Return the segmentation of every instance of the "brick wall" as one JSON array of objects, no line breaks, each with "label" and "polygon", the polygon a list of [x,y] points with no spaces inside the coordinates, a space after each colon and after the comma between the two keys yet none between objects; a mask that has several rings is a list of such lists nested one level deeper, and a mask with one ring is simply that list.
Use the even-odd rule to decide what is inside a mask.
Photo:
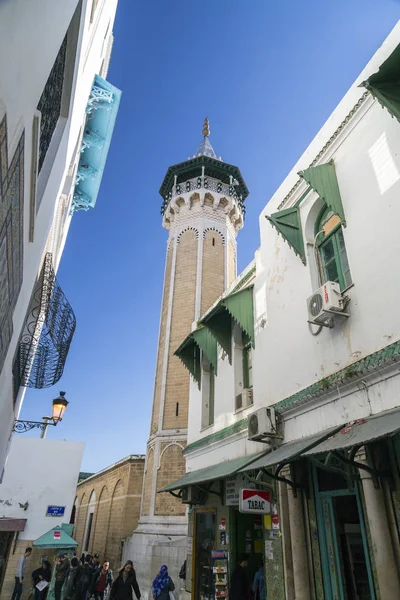
[{"label": "brick wall", "polygon": [[148,453],[147,462],[147,467],[146,472],[144,478],[144,486],[143,501],[142,505],[141,514],[145,516],[150,514],[150,508],[152,492],[152,481],[154,466],[154,449],[150,448]]},{"label": "brick wall", "polygon": [[161,315],[160,324],[159,341],[157,358],[156,375],[153,402],[152,418],[151,425],[151,434],[155,433],[158,428],[159,416],[161,397],[162,376],[166,334],[168,306],[169,300],[172,264],[173,256],[173,243],[171,243],[167,255],[165,273],[164,286]]},{"label": "brick wall", "polygon": [[237,274],[236,259],[236,242],[229,241],[228,246],[228,288],[236,278]]},{"label": "brick wall", "polygon": [[[174,353],[191,329],[192,324],[194,320],[198,243],[197,233],[192,230],[186,230],[180,237],[177,247],[174,292],[171,325],[166,389],[163,424],[163,429],[178,429],[187,427],[188,413],[189,378],[188,372]],[[178,417],[176,413],[176,406],[178,402]]]},{"label": "brick wall", "polygon": [[[160,467],[157,474],[157,482],[156,489],[159,490],[170,482],[175,481],[185,474],[185,459],[183,455],[183,448],[178,444],[170,444],[166,443],[162,445],[162,455],[160,463]],[[155,515],[185,516],[185,505],[178,499],[168,493],[156,494],[155,505]]]},{"label": "brick wall", "polygon": [[76,513],[74,532],[74,537],[78,543],[78,553],[86,549],[82,547],[87,521],[89,504],[91,495],[95,492],[96,498],[91,535],[87,549],[92,553],[98,553],[101,560],[108,559],[113,569],[120,568],[121,543],[137,526],[140,510],[144,469],[144,459],[134,458],[128,459],[79,484],[77,488],[78,507]]},{"label": "brick wall", "polygon": [[205,233],[203,244],[202,282],[201,310],[201,314],[204,314],[223,292],[225,279],[225,250],[222,237],[219,232],[210,230]]}]

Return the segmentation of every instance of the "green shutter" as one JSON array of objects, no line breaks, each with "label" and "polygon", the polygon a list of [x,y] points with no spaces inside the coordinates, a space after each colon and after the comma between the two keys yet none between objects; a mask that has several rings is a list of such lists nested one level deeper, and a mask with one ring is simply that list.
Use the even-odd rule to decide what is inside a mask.
[{"label": "green shutter", "polygon": [[226,354],[228,355],[229,362],[231,363],[232,353],[232,319],[230,314],[220,302],[215,309],[210,312],[203,321],[204,326],[208,329]]},{"label": "green shutter", "polygon": [[266,217],[270,222],[273,225],[301,259],[304,264],[306,264],[306,259],[303,240],[299,208],[297,206],[291,208],[285,209]]},{"label": "green shutter", "polygon": [[200,360],[200,353],[199,348],[194,339],[189,335],[184,341],[174,354],[179,358],[197,383],[200,390],[201,373]]},{"label": "green shutter", "polygon": [[253,286],[250,286],[236,293],[226,297],[223,299],[222,303],[236,322],[249,337],[254,348],[254,321],[253,298]]},{"label": "green shutter", "polygon": [[191,335],[194,340],[209,362],[212,366],[215,374],[217,374],[218,355],[217,342],[215,338],[209,330],[205,327],[201,327],[201,328],[194,331]]},{"label": "green shutter", "polygon": [[360,85],[364,87],[388,110],[390,114],[400,121],[400,46],[399,44],[389,57],[380,67],[378,72],[374,74]]},{"label": "green shutter", "polygon": [[335,168],[333,162],[330,162],[325,164],[309,168],[299,173],[299,174],[326,203],[332,210],[336,214],[341,218],[345,225],[345,217],[339,188],[337,180]]}]

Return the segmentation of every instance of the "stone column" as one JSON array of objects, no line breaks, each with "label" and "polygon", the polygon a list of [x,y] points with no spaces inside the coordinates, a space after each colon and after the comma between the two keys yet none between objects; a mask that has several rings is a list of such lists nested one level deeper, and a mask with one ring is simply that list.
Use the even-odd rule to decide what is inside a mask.
[{"label": "stone column", "polygon": [[[291,545],[291,535],[289,518],[287,485],[281,482],[278,483],[279,504],[279,508],[282,536],[283,565],[284,569],[285,595],[286,600],[294,600],[295,598],[293,574],[293,569]],[[282,475],[286,477],[286,473],[282,472]]]},{"label": "stone column", "polygon": [[308,554],[306,541],[305,524],[303,505],[302,491],[297,489],[297,497],[294,497],[292,486],[287,486],[288,504],[292,553],[293,574],[295,595],[295,600],[310,600],[312,596],[310,585],[308,562]]},{"label": "stone column", "polygon": [[[371,550],[374,556],[374,559],[380,594],[381,599],[400,598],[400,585],[391,539],[382,490],[375,488],[371,477],[365,470],[359,469],[364,494],[366,515],[366,520],[368,521],[372,544]],[[367,464],[366,459],[359,461]]]}]

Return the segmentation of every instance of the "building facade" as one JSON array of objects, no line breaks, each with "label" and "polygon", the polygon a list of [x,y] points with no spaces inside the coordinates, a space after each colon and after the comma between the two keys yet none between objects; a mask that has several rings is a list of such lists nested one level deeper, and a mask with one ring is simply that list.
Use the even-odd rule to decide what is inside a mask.
[{"label": "building facade", "polygon": [[125,540],[137,526],[140,513],[145,456],[139,455],[131,455],[103,470],[83,479],[78,483],[71,522],[74,524],[74,538],[78,543],[79,552],[99,554],[101,561],[108,560],[112,569],[117,570],[121,566]]},{"label": "building facade", "polygon": [[[32,547],[34,541],[42,536],[55,526],[60,526],[64,523],[68,524],[73,510],[76,487],[84,449],[84,443],[21,437],[13,437],[5,473],[0,489],[0,599],[7,599],[11,597],[14,588],[16,567],[19,559],[26,547]],[[31,583],[30,574],[39,567],[41,558],[46,555],[50,561],[56,554],[34,547],[26,568],[26,581],[23,592],[23,598],[28,598]]]},{"label": "building facade", "polygon": [[0,6],[0,193],[2,200],[0,206],[0,477],[3,470],[14,422],[20,410],[26,387],[42,388],[54,385],[61,377],[76,325],[74,312],[56,279],[56,275],[72,216],[76,211],[94,206],[101,180],[120,99],[120,91],[106,81],[113,39],[112,30],[118,0],[67,0],[61,4],[43,0],[27,6],[20,0]]},{"label": "building facade", "polygon": [[[215,551],[229,552],[230,571],[243,551],[249,555],[248,575],[251,579],[263,560],[268,599],[333,600],[351,598],[386,599],[400,596],[400,406],[399,393],[400,327],[397,312],[399,239],[395,232],[400,210],[397,199],[400,191],[400,104],[395,91],[400,75],[400,22],[365,68],[260,215],[261,242],[254,261],[217,303],[198,320],[197,328],[178,349],[178,355],[191,370],[186,476],[164,487],[189,506],[188,564],[190,569],[185,588],[197,600],[225,597],[230,573],[213,574]],[[204,428],[205,397],[208,393],[201,355],[215,362],[213,426]],[[207,346],[196,343],[196,332],[206,329],[212,335]]]},{"label": "building facade", "polygon": [[[125,556],[134,560],[144,594],[148,595],[151,582],[163,562],[167,562],[172,575],[176,580],[186,554],[187,517],[185,507],[175,498],[157,494],[157,490],[185,473],[185,461],[182,450],[186,447],[190,374],[173,353],[192,329],[193,324],[214,302],[236,277],[236,235],[243,225],[244,201],[248,194],[247,188],[238,168],[218,159],[209,140],[209,124],[206,118],[203,130],[203,140],[195,156],[168,169],[160,190],[162,198],[162,223],[168,232],[167,250],[150,437],[148,441],[140,519],[138,527],[126,545]],[[213,366],[208,364],[209,386],[214,384]]]}]

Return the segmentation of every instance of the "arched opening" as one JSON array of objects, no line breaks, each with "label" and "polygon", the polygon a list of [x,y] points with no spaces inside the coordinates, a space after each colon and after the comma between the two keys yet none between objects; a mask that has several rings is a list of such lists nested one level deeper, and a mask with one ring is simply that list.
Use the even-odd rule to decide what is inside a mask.
[{"label": "arched opening", "polygon": [[93,524],[93,520],[95,511],[96,498],[96,494],[95,490],[93,490],[90,497],[89,502],[87,515],[85,533],[84,537],[83,550],[84,552],[88,552],[89,550],[91,536]]},{"label": "arched opening", "polygon": [[351,285],[352,281],[343,232],[341,218],[325,205],[321,210],[315,224],[315,229],[316,251],[318,255],[318,262],[319,274],[321,285],[327,281],[338,282],[342,291]]}]

